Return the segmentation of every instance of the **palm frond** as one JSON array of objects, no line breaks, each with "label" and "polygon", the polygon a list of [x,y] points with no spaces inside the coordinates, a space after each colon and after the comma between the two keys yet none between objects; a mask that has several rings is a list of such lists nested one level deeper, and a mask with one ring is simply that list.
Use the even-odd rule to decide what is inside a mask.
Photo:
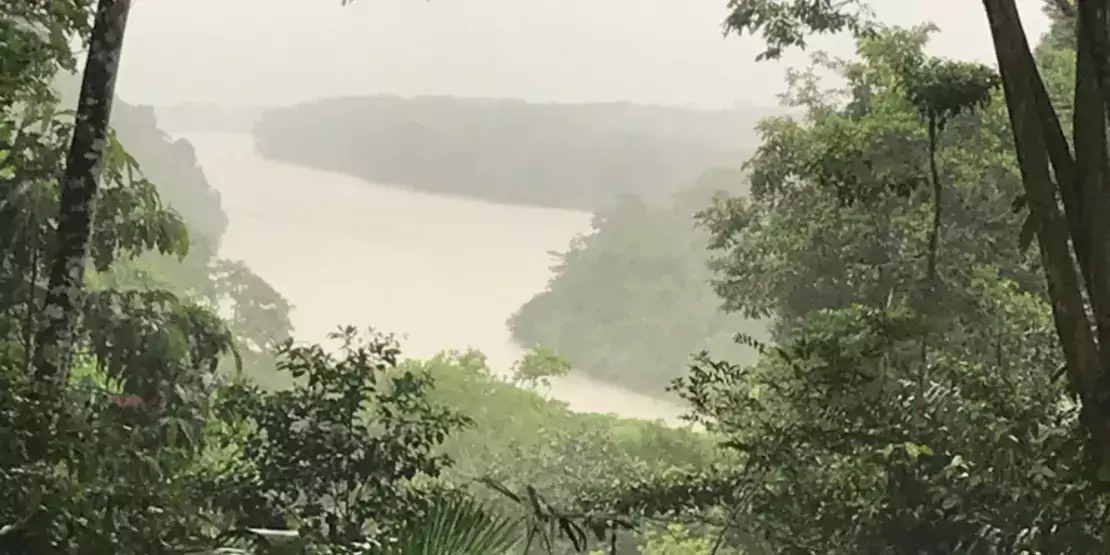
[{"label": "palm frond", "polygon": [[414,525],[407,534],[397,542],[383,548],[377,555],[504,555],[523,541],[524,528],[519,520],[506,517],[470,498],[456,498],[436,505],[424,519]]}]

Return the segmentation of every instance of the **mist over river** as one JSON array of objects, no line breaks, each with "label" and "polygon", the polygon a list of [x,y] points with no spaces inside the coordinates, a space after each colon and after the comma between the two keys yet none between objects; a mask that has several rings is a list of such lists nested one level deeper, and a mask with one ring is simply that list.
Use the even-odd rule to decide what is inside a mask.
[{"label": "mist over river", "polygon": [[[371,184],[353,177],[268,160],[256,154],[250,135],[192,133],[179,135],[192,143],[210,184],[220,192],[230,224],[221,246],[222,257],[244,261],[293,303],[292,318],[298,340],[319,341],[341,324],[399,334],[404,355],[424,358],[444,349],[478,348],[488,356],[492,369],[504,372],[523,352],[511,339],[505,320],[521,305],[546,286],[552,261],[549,251],[562,251],[573,236],[589,229],[590,215],[584,212],[492,204],[458,197],[440,196]],[[574,410],[675,421],[680,407],[574,373],[552,384],[551,396],[567,401]]]}]

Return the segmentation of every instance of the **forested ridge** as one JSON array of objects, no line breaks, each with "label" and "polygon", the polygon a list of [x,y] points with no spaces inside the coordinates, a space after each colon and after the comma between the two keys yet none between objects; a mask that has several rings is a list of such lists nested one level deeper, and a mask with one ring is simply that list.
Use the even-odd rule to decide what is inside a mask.
[{"label": "forested ridge", "polygon": [[[856,56],[842,60],[819,54],[788,78],[786,102],[804,117],[764,119],[758,127],[759,145],[743,170],[713,169],[653,207],[630,196],[599,212],[593,231],[572,243],[547,291],[513,319],[518,334],[534,334],[538,343],[501,378],[477,351],[448,351],[424,360],[406,359],[393,336],[338,327],[334,350],[255,331],[283,329],[278,295],[245,268],[230,279],[215,249],[226,222],[187,145],[163,136],[149,110],[114,102],[114,80],[131,2],[67,0],[49,4],[8,3],[0,13],[0,241],[0,552],[25,555],[233,553],[331,555],[639,554],[643,555],[1084,554],[1108,552],[1108,424],[1110,228],[1099,207],[1109,207],[1106,110],[1110,108],[1107,8],[1095,2],[1046,2],[1054,27],[1033,49],[1025,45],[1013,0],[983,0],[998,54],[998,66],[930,57],[925,50],[934,29],[883,26],[853,6],[756,0],[731,5],[726,28],[763,37],[771,58],[813,33],[846,32],[856,40]],[[675,351],[703,348],[670,383],[696,429],[573,412],[541,394],[548,379],[568,373],[572,363],[542,342],[562,344],[577,358],[610,345],[626,352],[635,336],[649,345],[691,328]],[[757,360],[710,341],[754,318],[769,323],[763,338],[739,329],[736,344],[761,353]],[[229,303],[263,310],[219,310],[224,289],[264,291]],[[57,76],[83,73],[79,95],[57,94]],[[87,40],[85,66],[64,39]],[[667,381],[670,364],[650,370],[649,380]]]},{"label": "forested ridge", "polygon": [[349,174],[374,183],[437,193],[454,194],[503,203],[589,210],[605,207],[622,194],[641,195],[655,202],[665,201],[675,188],[695,178],[707,167],[739,164],[756,145],[752,127],[764,114],[757,110],[706,111],[625,103],[572,105],[531,103],[510,99],[380,96],[337,98],[266,110],[253,127],[257,150],[265,156],[299,165]]},{"label": "forested ridge", "polygon": [[685,374],[691,354],[706,350],[739,363],[752,363],[756,354],[752,348],[733,341],[738,332],[766,340],[766,322],[722,311],[721,300],[712,289],[706,231],[695,226],[694,215],[719,195],[747,195],[747,178],[741,170],[715,167],[676,192],[668,202],[653,206],[636,196],[622,196],[613,207],[595,212],[591,231],[574,239],[565,252],[555,254],[552,277],[546,289],[524,304],[507,322],[515,340],[524,346],[543,345],[566,357],[577,371],[656,397],[667,396],[666,387],[676,378]]}]

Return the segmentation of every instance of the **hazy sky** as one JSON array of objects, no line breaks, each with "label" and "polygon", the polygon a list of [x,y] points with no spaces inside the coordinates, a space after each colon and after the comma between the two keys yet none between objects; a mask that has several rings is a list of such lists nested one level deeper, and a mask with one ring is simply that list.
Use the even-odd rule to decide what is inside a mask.
[{"label": "hazy sky", "polygon": [[[736,102],[771,105],[782,88],[783,65],[753,61],[759,45],[756,39],[721,38],[720,27],[727,0],[359,0],[352,6],[340,7],[340,0],[137,0],[130,20],[119,88],[125,101],[149,104],[188,102],[280,104],[336,95],[389,93],[406,96],[428,94],[522,98],[535,101],[617,101],[719,107]],[[982,4],[976,0],[876,0],[873,4],[884,21],[906,25],[933,20],[942,30],[933,47],[934,54],[993,61]],[[1019,0],[1029,33],[1037,37],[1046,27],[1037,0]],[[823,42],[835,52],[844,52],[845,42]],[[803,58],[795,56],[785,62],[796,66]]]}]

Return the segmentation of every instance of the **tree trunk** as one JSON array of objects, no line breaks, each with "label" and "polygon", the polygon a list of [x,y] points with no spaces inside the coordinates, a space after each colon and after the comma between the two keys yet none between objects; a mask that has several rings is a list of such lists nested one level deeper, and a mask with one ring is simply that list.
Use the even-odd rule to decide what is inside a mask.
[{"label": "tree trunk", "polygon": [[[1110,328],[1110,218],[1105,217],[1110,206],[1110,187],[1106,186],[1108,174],[1105,93],[1101,83],[1106,63],[1096,55],[1105,49],[1106,12],[1092,0],[1079,0],[1078,11],[1077,79],[1075,92],[1074,159],[1068,148],[1031,53],[1014,0],[983,0],[990,24],[1013,131],[1018,159],[1031,215],[1039,223],[1038,238],[1056,326],[1065,355],[1070,384],[1083,402],[1083,423],[1089,435],[1092,451],[1103,472],[1110,470]],[[1057,183],[1064,203],[1063,214],[1056,200]],[[1085,303],[1084,285],[1095,322]]]},{"label": "tree trunk", "polygon": [[99,186],[98,182],[108,141],[111,110],[127,18],[131,0],[99,0],[95,16],[76,114],[74,130],[59,191],[59,211],[54,253],[49,266],[49,280],[44,305],[44,324],[36,337],[34,359],[38,382],[43,385],[56,386],[64,382],[68,374],[76,324],[84,296],[84,276]]},{"label": "tree trunk", "polygon": [[1077,253],[1081,258],[1086,258],[1089,274],[1087,285],[1098,336],[1103,374],[1110,368],[1110,241],[1109,192],[1106,187],[1108,174],[1106,108],[1100,83],[1101,66],[1096,52],[1105,50],[1105,6],[1083,1],[1078,7],[1080,21],[1077,45],[1076,78],[1074,97],[1074,141],[1076,168],[1076,189],[1083,207],[1081,222],[1090,241],[1085,250]]}]

